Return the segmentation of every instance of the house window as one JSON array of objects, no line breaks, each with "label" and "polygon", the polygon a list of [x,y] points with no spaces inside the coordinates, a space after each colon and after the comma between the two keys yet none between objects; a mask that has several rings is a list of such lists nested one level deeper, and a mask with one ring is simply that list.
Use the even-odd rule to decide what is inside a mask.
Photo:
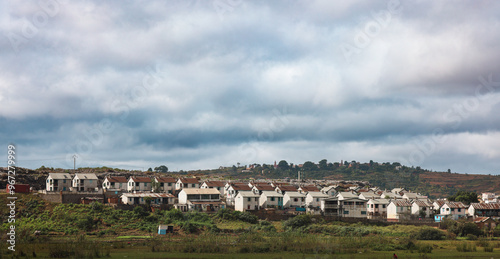
[{"label": "house window", "polygon": [[64,178],[63,183],[66,183],[66,179],[65,180]]},{"label": "house window", "polygon": [[255,201],[258,201],[258,198],[256,196]]},{"label": "house window", "polygon": [[366,211],[361,211],[361,215],[366,215],[367,214]]},{"label": "house window", "polygon": [[343,214],[349,214],[349,211],[345,210]]},{"label": "house window", "polygon": [[66,187],[63,187],[63,191],[66,191]]},{"label": "house window", "polygon": [[89,183],[92,183],[92,179],[91,180],[90,178]]},{"label": "house window", "polygon": [[386,208],[386,205],[382,205],[382,208]]},{"label": "house window", "polygon": [[192,186],[194,189],[196,185],[194,184],[192,184]]},{"label": "house window", "polygon": [[251,200],[250,196],[249,198],[248,196],[247,201],[250,202]]},{"label": "house window", "polygon": [[461,209],[459,208],[456,210],[459,212],[461,212]]},{"label": "house window", "polygon": [[274,197],[270,197],[270,201],[274,201],[276,199]]},{"label": "house window", "polygon": [[298,202],[298,198],[294,198],[294,202]]},{"label": "house window", "polygon": [[451,208],[451,212],[454,212],[454,208]]},{"label": "house window", "polygon": [[173,183],[168,183],[168,186],[171,186],[172,184]]},{"label": "house window", "polygon": [[316,198],[316,202],[319,202],[319,198]]},{"label": "house window", "polygon": [[144,187],[147,187],[148,183],[144,183]]},{"label": "house window", "polygon": [[133,198],[129,198],[129,201],[132,202],[133,200]]}]

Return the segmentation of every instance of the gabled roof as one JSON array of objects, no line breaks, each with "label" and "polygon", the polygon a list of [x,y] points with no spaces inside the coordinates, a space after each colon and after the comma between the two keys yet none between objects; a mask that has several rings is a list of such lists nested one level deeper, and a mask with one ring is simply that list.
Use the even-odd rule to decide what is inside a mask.
[{"label": "gabled roof", "polygon": [[275,188],[279,188],[281,191],[286,192],[295,192],[299,190],[294,186],[290,185],[282,185]]},{"label": "gabled roof", "polygon": [[354,194],[351,192],[339,192],[337,195],[337,197],[342,196],[344,198],[358,198],[358,195]]},{"label": "gabled roof", "polygon": [[493,221],[495,221],[489,217],[478,217],[476,218],[475,218],[473,222],[476,223],[483,223],[490,220]]},{"label": "gabled roof", "polygon": [[180,183],[187,184],[199,184],[199,180],[196,178],[181,178],[178,180],[182,182]]},{"label": "gabled roof", "polygon": [[292,197],[305,198],[306,196],[307,195],[297,192],[286,192],[285,195],[286,196]]},{"label": "gabled roof", "polygon": [[316,198],[326,198],[330,197],[329,195],[321,192],[308,192],[308,194],[306,195]]},{"label": "gabled roof", "polygon": [[232,184],[231,187],[236,191],[251,191],[252,189],[251,187],[246,184]]},{"label": "gabled roof", "polygon": [[302,191],[307,192],[318,192],[321,190],[316,186],[311,185],[307,186],[304,186],[300,187]]},{"label": "gabled roof", "polygon": [[67,173],[49,173],[49,177],[51,177],[53,179],[57,179],[57,180],[61,179],[63,180],[68,179],[72,179],[71,175]]},{"label": "gabled roof", "polygon": [[431,203],[423,200],[415,200],[413,203],[420,207],[433,207],[435,206]]},{"label": "gabled roof", "polygon": [[226,183],[222,181],[205,181],[205,184],[209,187],[224,187]]},{"label": "gabled roof", "polygon": [[271,197],[282,197],[284,196],[280,193],[273,191],[263,191],[262,194],[262,196]]},{"label": "gabled roof", "polygon": [[125,193],[121,195],[124,196],[128,198],[133,197],[143,197],[160,198],[174,198],[176,197],[171,194],[161,193]]},{"label": "gabled roof", "polygon": [[131,178],[134,182],[151,182],[151,179],[148,177],[139,177],[133,176],[129,178],[129,182]]},{"label": "gabled roof", "polygon": [[175,183],[176,181],[176,179],[172,177],[155,177],[156,181],[160,183]]},{"label": "gabled roof", "polygon": [[237,194],[243,197],[259,197],[261,196],[250,191],[241,191]]},{"label": "gabled roof", "polygon": [[327,192],[331,190],[332,189],[334,189],[335,191],[336,186],[330,185],[332,186],[328,186],[321,189],[321,192]]},{"label": "gabled roof", "polygon": [[500,203],[471,203],[471,205],[474,209],[479,210],[500,210]]},{"label": "gabled roof", "polygon": [[391,203],[393,203],[398,207],[410,207],[412,206],[411,201],[404,199],[398,199],[396,200],[392,200]]},{"label": "gabled roof", "polygon": [[371,199],[367,202],[369,203],[378,204],[386,204],[386,205],[390,203],[390,200],[388,199]]},{"label": "gabled roof", "polygon": [[453,202],[449,201],[444,204],[446,205],[450,208],[458,208],[463,209],[468,208],[468,206],[461,202]]},{"label": "gabled roof", "polygon": [[216,194],[220,195],[220,192],[218,190],[211,188],[202,189],[192,188],[187,188],[189,189],[184,189],[180,192],[184,192],[189,195],[190,194]]},{"label": "gabled roof", "polygon": [[435,200],[434,202],[440,209],[447,201],[447,200],[437,199],[439,200]]},{"label": "gabled roof", "polygon": [[127,178],[123,176],[107,176],[106,179],[110,182],[126,183],[127,182]]},{"label": "gabled roof", "polygon": [[76,177],[78,177],[78,179],[83,179],[96,180],[99,178],[96,175],[91,173],[89,174],[76,173],[75,176]]},{"label": "gabled roof", "polygon": [[275,189],[275,188],[268,184],[266,185],[256,185],[253,187],[260,191],[274,191]]}]

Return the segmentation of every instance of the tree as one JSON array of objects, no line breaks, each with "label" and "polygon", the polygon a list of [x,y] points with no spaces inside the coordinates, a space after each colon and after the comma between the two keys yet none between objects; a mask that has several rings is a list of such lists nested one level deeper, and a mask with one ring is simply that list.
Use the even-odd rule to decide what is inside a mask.
[{"label": "tree", "polygon": [[156,167],[154,168],[155,172],[166,173],[168,172],[168,167],[164,166],[166,165],[162,165],[158,167]]},{"label": "tree", "polygon": [[459,191],[458,190],[457,194],[448,197],[448,200],[453,201],[462,202],[468,204],[478,202],[477,194],[475,192]]},{"label": "tree", "polygon": [[323,159],[319,161],[319,168],[322,170],[327,170],[328,168],[328,166],[327,159]]},{"label": "tree", "polygon": [[148,169],[148,170],[146,171],[151,172],[153,171],[151,167],[149,168]]},{"label": "tree", "polygon": [[282,170],[286,170],[289,169],[289,164],[286,162],[288,161],[282,160],[278,163],[278,168]]},{"label": "tree", "polygon": [[317,170],[317,166],[312,162],[310,161],[308,161],[303,164],[303,168],[304,170],[308,170],[312,171]]}]

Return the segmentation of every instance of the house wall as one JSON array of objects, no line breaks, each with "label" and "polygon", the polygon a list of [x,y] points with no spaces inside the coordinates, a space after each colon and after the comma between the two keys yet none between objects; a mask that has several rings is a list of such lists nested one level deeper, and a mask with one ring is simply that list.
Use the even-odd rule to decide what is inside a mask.
[{"label": "house wall", "polygon": [[321,200],[325,198],[314,197],[310,195],[306,195],[305,204],[306,207],[308,207],[312,205],[315,208],[320,208],[321,206]]},{"label": "house wall", "polygon": [[[285,208],[294,207],[301,207],[305,206],[305,197],[290,197],[286,193],[283,198],[283,203]],[[297,200],[298,201],[293,200],[296,198]]]},{"label": "house wall", "polygon": [[[367,213],[366,202],[361,201],[357,200],[359,201],[340,201],[342,205],[343,214],[342,215],[343,217],[360,218],[365,218],[367,217]],[[346,205],[347,202],[354,202],[354,204],[352,205]]]},{"label": "house wall", "polygon": [[267,197],[265,194],[261,195],[259,200],[259,204],[261,208],[274,207],[281,207],[282,209],[283,201],[283,197],[275,197],[274,196],[274,201],[270,198],[273,198],[273,197]]},{"label": "house wall", "polygon": [[[235,199],[235,210],[241,211],[254,210],[258,210],[259,208],[259,197],[244,197],[240,195],[237,195]],[[250,201],[248,201],[248,198],[250,198]],[[250,206],[250,209],[248,209],[248,206]]]},{"label": "house wall", "polygon": [[[49,176],[46,181],[46,191],[69,191],[72,183],[72,181],[71,179],[53,179],[53,178]],[[55,186],[55,182],[56,180],[58,181],[57,188]],[[50,180],[52,180],[52,183],[50,183]],[[52,186],[52,190],[51,188]],[[65,188],[66,186],[66,190]]]},{"label": "house wall", "polygon": [[136,182],[135,182],[131,179],[130,178],[127,184],[127,190],[130,192],[136,191],[137,192],[151,191],[151,183],[144,183],[140,182],[138,187],[137,185],[136,187]]}]

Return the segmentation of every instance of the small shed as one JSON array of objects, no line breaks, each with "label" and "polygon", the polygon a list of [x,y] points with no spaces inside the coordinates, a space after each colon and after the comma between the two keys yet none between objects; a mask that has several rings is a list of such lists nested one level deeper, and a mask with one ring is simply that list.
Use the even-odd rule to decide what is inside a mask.
[{"label": "small shed", "polygon": [[168,233],[173,233],[173,225],[159,225],[158,230],[158,234],[161,235],[166,235]]}]

